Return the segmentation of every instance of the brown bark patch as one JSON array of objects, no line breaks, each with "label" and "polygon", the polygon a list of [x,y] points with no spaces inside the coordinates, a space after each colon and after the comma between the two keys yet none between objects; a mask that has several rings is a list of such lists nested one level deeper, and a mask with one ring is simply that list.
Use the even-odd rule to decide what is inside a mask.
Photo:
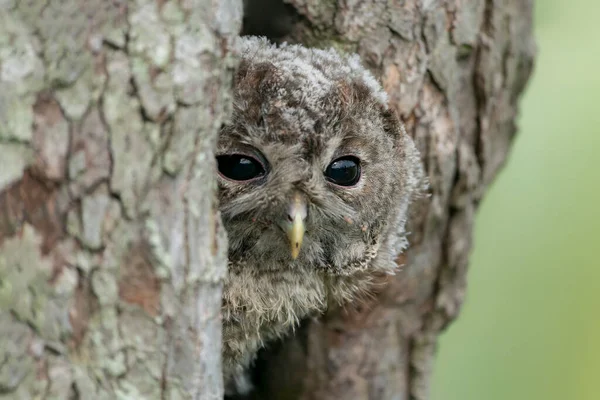
[{"label": "brown bark patch", "polygon": [[66,172],[66,161],[69,143],[69,125],[64,116],[58,102],[47,91],[39,94],[33,108],[35,116],[34,120],[33,143],[36,153],[36,160],[33,167],[35,174],[45,179],[56,181],[64,179]]},{"label": "brown bark patch", "polygon": [[43,239],[41,249],[42,255],[47,255],[58,241],[63,237],[65,232],[64,219],[57,205],[57,197],[58,187],[35,177],[31,170],[26,170],[20,180],[14,183],[0,193],[0,245],[7,239],[19,233],[25,223],[31,224]]},{"label": "brown bark patch", "polygon": [[159,314],[160,294],[161,288],[159,279],[155,274],[154,269],[149,258],[149,249],[145,243],[138,243],[131,246],[128,252],[123,258],[120,271],[121,273],[119,283],[119,297],[125,302],[138,305],[144,309],[150,316],[155,316]]},{"label": "brown bark patch", "polygon": [[383,73],[382,81],[384,89],[387,93],[393,93],[400,84],[401,82],[401,75],[399,69],[395,64],[391,64],[386,67]]}]

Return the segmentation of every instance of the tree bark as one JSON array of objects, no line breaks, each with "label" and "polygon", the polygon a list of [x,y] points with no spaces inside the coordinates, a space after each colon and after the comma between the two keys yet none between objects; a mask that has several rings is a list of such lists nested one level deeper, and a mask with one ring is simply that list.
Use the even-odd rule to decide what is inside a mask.
[{"label": "tree bark", "polygon": [[532,0],[495,0],[475,1],[453,0],[373,0],[349,1],[285,0],[286,5],[274,0],[250,0],[246,5],[245,33],[270,35],[275,40],[301,43],[315,47],[334,47],[344,51],[357,52],[368,67],[381,79],[394,107],[405,122],[421,152],[431,186],[431,196],[416,208],[411,222],[411,248],[400,260],[405,267],[378,289],[378,295],[371,303],[330,311],[323,319],[308,321],[296,334],[265,352],[255,370],[259,384],[257,397],[265,399],[375,399],[428,399],[437,336],[458,314],[465,292],[467,268],[475,213],[482,196],[505,161],[515,132],[519,97],[531,73],[535,49],[532,32]]},{"label": "tree bark", "polygon": [[0,0],[0,241],[0,399],[180,399],[222,399],[220,306],[222,279],[226,270],[226,238],[219,222],[215,192],[213,152],[218,129],[230,110],[231,79],[236,60],[230,50],[241,26],[242,4],[237,0],[137,1],[74,0],[44,1]]}]

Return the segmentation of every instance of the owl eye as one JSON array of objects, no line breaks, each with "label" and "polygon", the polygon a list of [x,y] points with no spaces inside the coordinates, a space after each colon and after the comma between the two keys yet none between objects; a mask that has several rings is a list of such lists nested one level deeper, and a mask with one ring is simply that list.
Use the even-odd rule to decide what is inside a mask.
[{"label": "owl eye", "polygon": [[344,156],[333,161],[327,168],[325,172],[325,176],[328,181],[341,186],[354,186],[359,181],[361,172],[360,167],[360,162],[358,158],[351,156]]},{"label": "owl eye", "polygon": [[219,173],[226,178],[239,182],[248,181],[259,177],[265,175],[265,169],[260,161],[250,156],[242,154],[230,154],[226,155],[221,155],[216,157],[217,159]]}]

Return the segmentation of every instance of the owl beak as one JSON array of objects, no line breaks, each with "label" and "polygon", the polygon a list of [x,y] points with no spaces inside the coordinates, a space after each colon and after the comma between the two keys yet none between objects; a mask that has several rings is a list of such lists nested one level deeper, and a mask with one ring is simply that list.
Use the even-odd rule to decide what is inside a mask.
[{"label": "owl beak", "polygon": [[284,224],[287,235],[290,242],[291,255],[293,260],[297,259],[301,248],[305,230],[305,220],[307,216],[307,207],[305,199],[297,192],[293,197],[287,213],[287,219]]}]

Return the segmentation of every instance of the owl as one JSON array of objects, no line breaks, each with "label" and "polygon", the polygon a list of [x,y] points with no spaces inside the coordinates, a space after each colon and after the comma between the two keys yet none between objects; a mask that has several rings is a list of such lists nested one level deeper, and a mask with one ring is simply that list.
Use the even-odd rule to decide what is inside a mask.
[{"label": "owl", "polygon": [[273,45],[263,38],[242,37],[237,44],[241,61],[234,79],[232,117],[219,133],[216,155],[218,168],[219,208],[228,238],[228,272],[223,293],[223,370],[226,386],[244,386],[240,377],[263,345],[290,332],[303,318],[321,313],[331,305],[351,301],[368,289],[374,274],[393,273],[398,267],[394,259],[407,247],[405,227],[409,206],[424,187],[424,178],[418,150],[387,102],[387,95],[372,74],[362,66],[357,55],[343,55],[333,50],[310,49],[297,45]]}]

